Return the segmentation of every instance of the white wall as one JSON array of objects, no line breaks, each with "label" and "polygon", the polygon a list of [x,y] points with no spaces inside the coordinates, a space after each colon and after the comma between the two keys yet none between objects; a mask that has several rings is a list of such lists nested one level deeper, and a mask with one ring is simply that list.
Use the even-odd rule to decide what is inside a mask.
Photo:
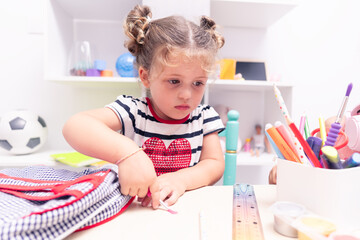
[{"label": "white wall", "polygon": [[[349,108],[360,102],[358,72],[360,61],[360,2],[356,0],[306,0],[268,29],[222,29],[227,42],[221,53],[222,57],[267,59],[269,74],[280,74],[283,81],[288,81],[294,83],[293,100],[293,117],[296,122],[302,113],[305,109],[310,117],[310,128],[317,127],[317,118],[320,113],[326,117],[336,114],[346,89],[347,84],[351,81],[355,84],[349,103]],[[0,15],[0,67],[1,71],[0,80],[0,115],[13,109],[24,108],[37,112],[44,118],[49,127],[49,139],[44,149],[63,149],[68,147],[61,134],[61,129],[66,119],[76,112],[95,107],[101,107],[115,98],[118,94],[129,90],[109,88],[98,89],[93,87],[73,86],[47,82],[43,79],[43,59],[44,51],[43,18],[39,17],[43,10],[42,0],[14,0],[1,2]]]},{"label": "white wall", "polygon": [[221,51],[221,57],[266,60],[269,78],[278,74],[284,82],[294,83],[293,98],[293,120],[298,123],[301,115],[306,111],[311,129],[318,127],[318,118],[321,114],[325,118],[337,114],[348,84],[353,81],[354,87],[348,105],[348,109],[360,103],[359,93],[360,85],[358,69],[360,68],[360,1],[354,0],[301,0],[299,5],[267,29],[241,28],[222,28],[227,43]]},{"label": "white wall", "polygon": [[326,118],[337,114],[348,85],[351,81],[354,86],[348,104],[348,110],[360,103],[360,83],[359,79],[360,59],[360,1],[354,0],[317,0],[313,1],[307,0],[300,3],[298,7],[268,29],[266,53],[271,73],[281,73],[284,81],[294,82],[293,101],[293,119],[298,121],[305,110],[310,118],[310,128],[318,127],[318,118],[321,114]]}]

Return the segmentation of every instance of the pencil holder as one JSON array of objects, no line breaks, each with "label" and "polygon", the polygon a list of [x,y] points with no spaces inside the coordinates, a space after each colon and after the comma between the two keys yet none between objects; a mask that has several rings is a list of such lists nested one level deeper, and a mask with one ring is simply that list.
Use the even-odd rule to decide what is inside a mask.
[{"label": "pencil holder", "polygon": [[310,211],[321,216],[329,218],[333,220],[337,223],[344,226],[360,226],[360,167],[344,169],[325,169],[312,167],[282,159],[278,159],[277,180],[277,199],[281,201],[290,201],[304,205]]}]

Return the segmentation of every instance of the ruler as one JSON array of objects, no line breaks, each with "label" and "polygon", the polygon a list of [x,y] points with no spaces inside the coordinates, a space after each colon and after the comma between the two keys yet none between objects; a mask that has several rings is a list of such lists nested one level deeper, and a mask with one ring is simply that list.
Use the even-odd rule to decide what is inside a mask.
[{"label": "ruler", "polygon": [[264,240],[264,236],[255,194],[254,191],[253,186],[248,184],[235,184],[233,188],[233,240]]}]

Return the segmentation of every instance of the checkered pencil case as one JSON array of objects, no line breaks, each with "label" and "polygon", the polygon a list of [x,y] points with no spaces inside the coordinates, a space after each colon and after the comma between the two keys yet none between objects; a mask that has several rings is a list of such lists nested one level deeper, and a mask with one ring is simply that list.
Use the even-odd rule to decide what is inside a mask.
[{"label": "checkered pencil case", "polygon": [[125,196],[121,194],[117,174],[117,167],[114,165],[107,165],[99,169],[86,169],[81,172],[76,172],[63,169],[55,169],[48,167],[36,166],[19,169],[14,168],[4,169],[0,171],[0,239],[62,239],[77,230],[82,230],[96,226],[108,221],[122,213],[133,200],[130,196]]}]

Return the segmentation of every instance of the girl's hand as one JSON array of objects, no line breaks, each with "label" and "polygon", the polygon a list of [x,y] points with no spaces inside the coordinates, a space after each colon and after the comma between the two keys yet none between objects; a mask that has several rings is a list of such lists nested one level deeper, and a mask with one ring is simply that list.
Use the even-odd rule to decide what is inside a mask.
[{"label": "girl's hand", "polygon": [[[179,197],[183,195],[186,190],[186,187],[183,180],[180,177],[179,173],[175,172],[167,173],[159,176],[154,184],[150,188],[152,200],[152,206],[154,209],[158,208],[160,203],[160,199],[162,200],[169,206],[173,205]],[[142,203],[143,206],[147,206],[150,202],[149,198],[145,198]]]},{"label": "girl's hand", "polygon": [[[119,180],[121,188],[121,193],[125,195],[136,196],[143,199],[146,195],[150,186],[157,180],[156,175],[153,164],[149,157],[142,151],[141,151],[126,159],[119,164],[118,165],[118,172]],[[158,191],[157,189],[153,187],[153,191]]]}]

